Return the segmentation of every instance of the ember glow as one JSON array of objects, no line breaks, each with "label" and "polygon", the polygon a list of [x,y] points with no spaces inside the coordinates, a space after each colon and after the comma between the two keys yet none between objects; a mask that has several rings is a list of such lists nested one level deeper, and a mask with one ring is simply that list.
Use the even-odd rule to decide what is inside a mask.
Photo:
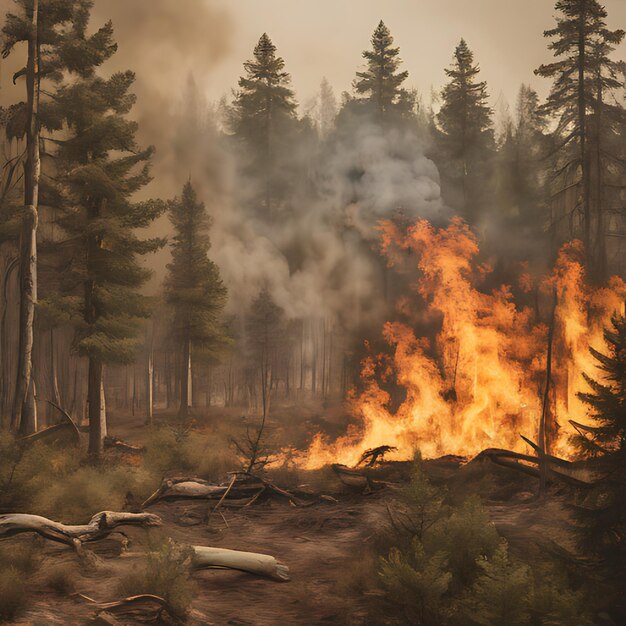
[{"label": "ember glow", "polygon": [[[402,297],[397,306],[399,321],[387,321],[382,332],[390,350],[382,354],[370,354],[362,361],[361,386],[351,396],[350,407],[361,423],[333,443],[318,434],[306,452],[295,456],[295,462],[308,469],[335,462],[355,465],[364,449],[387,444],[398,449],[389,459],[410,459],[418,447],[426,458],[447,454],[474,455],[486,448],[497,447],[520,451],[528,450],[519,434],[537,440],[545,378],[548,327],[539,320],[535,306],[517,306],[510,286],[488,288],[491,268],[478,262],[479,248],[475,234],[459,219],[453,219],[447,228],[437,229],[424,219],[405,230],[388,221],[380,223],[382,251],[391,266],[400,270],[408,267],[413,281],[411,295]],[[551,451],[567,458],[574,454],[568,439],[574,433],[567,420],[587,423],[586,410],[575,394],[585,388],[582,372],[599,375],[588,350],[590,345],[601,349],[603,328],[615,310],[622,310],[626,292],[626,284],[615,276],[605,288],[592,289],[585,280],[580,242],[571,242],[562,247],[551,275],[534,279],[528,271],[520,272],[519,290],[529,295],[536,291],[544,319],[548,317],[556,291],[555,327],[553,343],[553,371],[557,371],[550,389],[547,417],[547,435]],[[413,328],[433,329],[419,337]],[[391,394],[394,387],[403,393]]]}]

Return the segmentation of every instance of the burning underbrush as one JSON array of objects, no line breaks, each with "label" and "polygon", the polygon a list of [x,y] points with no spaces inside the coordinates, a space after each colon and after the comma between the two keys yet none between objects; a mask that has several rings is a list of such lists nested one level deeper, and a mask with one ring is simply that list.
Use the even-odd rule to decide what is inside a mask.
[{"label": "burning underbrush", "polygon": [[602,346],[602,332],[614,312],[622,309],[626,294],[626,283],[615,276],[603,287],[592,287],[585,278],[582,244],[576,241],[563,245],[551,273],[541,276],[522,268],[516,285],[490,286],[491,267],[480,262],[477,238],[466,224],[457,218],[445,228],[436,228],[424,219],[404,230],[392,221],[381,222],[381,248],[391,268],[410,277],[411,290],[398,299],[395,320],[384,323],[383,336],[389,350],[379,353],[372,351],[363,359],[360,385],[351,393],[350,406],[359,423],[332,443],[318,433],[305,453],[289,451],[289,460],[302,468],[317,468],[330,463],[356,465],[364,448],[394,446],[388,457],[395,460],[409,459],[418,447],[427,458],[449,454],[472,456],[493,447],[522,452],[527,448],[520,434],[536,440],[542,408],[542,398],[545,387],[549,318],[554,315],[552,374],[546,405],[546,442],[551,453],[569,459],[575,454],[569,439],[575,433],[568,420],[586,424],[586,409],[576,394],[586,388],[582,373],[598,374],[588,348]]}]

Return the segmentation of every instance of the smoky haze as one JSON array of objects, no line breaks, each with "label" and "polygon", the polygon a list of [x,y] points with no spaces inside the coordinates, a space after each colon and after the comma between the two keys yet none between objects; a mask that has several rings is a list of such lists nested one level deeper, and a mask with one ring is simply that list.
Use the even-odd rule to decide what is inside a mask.
[{"label": "smoky haze", "polygon": [[[468,39],[482,68],[496,112],[513,102],[520,82],[530,82],[542,92],[548,85],[532,76],[532,69],[549,57],[542,31],[553,24],[552,1],[515,2],[446,0],[412,3],[396,0],[382,4],[373,0],[298,3],[281,0],[253,1],[196,0],[183,3],[177,0],[95,0],[92,22],[94,28],[111,18],[120,50],[103,68],[103,72],[131,69],[136,72],[137,105],[132,113],[139,123],[138,141],[156,146],[152,182],[142,195],[169,198],[180,192],[183,182],[191,178],[214,221],[212,258],[218,263],[229,290],[230,308],[240,310],[265,283],[290,317],[311,314],[349,316],[356,300],[366,300],[379,277],[370,256],[377,220],[397,209],[430,218],[448,215],[439,196],[439,176],[435,165],[424,156],[425,146],[415,137],[385,136],[367,124],[337,146],[314,174],[326,184],[314,200],[299,188],[294,213],[271,228],[257,216],[240,207],[241,194],[253,193],[252,182],[237,177],[237,165],[220,136],[217,101],[232,90],[261,32],[267,30],[285,59],[302,113],[316,91],[323,76],[327,76],[337,96],[350,88],[355,71],[362,66],[361,51],[369,46],[369,36],[381,17],[390,27],[409,73],[408,83],[429,100],[431,88],[440,88],[454,47],[462,35]],[[21,90],[11,87],[9,77],[19,67],[18,53],[2,63],[2,103],[21,97]],[[145,261],[156,271],[149,289],[158,291],[169,255],[165,251]],[[613,25],[626,22],[626,2],[614,0],[606,3]],[[356,167],[366,172],[356,188],[345,174]],[[168,219],[162,217],[152,229],[157,234],[169,233]],[[295,267],[288,251],[298,248],[300,257]],[[1,0],[0,7],[5,12],[13,3]],[[337,219],[347,228],[336,229]]]}]

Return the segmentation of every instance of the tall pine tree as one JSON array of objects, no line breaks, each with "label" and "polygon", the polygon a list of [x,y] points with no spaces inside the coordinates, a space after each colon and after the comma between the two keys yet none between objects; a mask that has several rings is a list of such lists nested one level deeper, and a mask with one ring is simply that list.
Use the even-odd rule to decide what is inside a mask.
[{"label": "tall pine tree", "polygon": [[[606,26],[607,11],[597,0],[559,0],[554,7],[558,12],[556,28],[545,31],[544,36],[552,40],[548,46],[558,60],[540,66],[535,74],[553,79],[553,86],[544,107],[545,112],[559,119],[556,129],[557,145],[554,177],[555,196],[565,195],[573,185],[577,185],[579,192],[573,203],[565,205],[566,215],[558,215],[559,221],[575,225],[562,237],[582,234],[590,268],[596,278],[602,279],[606,271],[606,233],[605,220],[608,186],[613,190],[626,187],[623,183],[624,172],[623,147],[619,138],[626,123],[624,108],[609,96],[623,85],[619,77],[619,65],[609,56],[624,37],[624,30],[609,30]],[[580,216],[577,221],[569,216]]]},{"label": "tall pine tree", "polygon": [[466,217],[471,220],[476,218],[487,183],[494,141],[491,109],[487,103],[488,96],[486,83],[477,79],[481,71],[464,39],[455,49],[452,67],[444,71],[450,80],[442,92],[442,104],[437,119],[439,127],[440,159],[444,173],[443,179],[447,179],[449,188],[449,198],[452,204],[459,204]]},{"label": "tall pine tree", "polygon": [[393,46],[393,38],[389,30],[381,19],[371,38],[372,49],[364,51],[362,55],[367,62],[367,68],[361,72],[357,72],[357,78],[354,83],[355,91],[366,98],[373,108],[379,121],[383,121],[393,109],[401,106],[405,107],[407,98],[411,95],[401,86],[408,76],[408,71],[399,71],[401,60],[398,47]]},{"label": "tall pine tree", "polygon": [[244,63],[245,75],[239,79],[239,86],[229,117],[229,125],[236,139],[240,141],[247,157],[249,173],[259,178],[262,189],[259,199],[268,215],[272,215],[274,206],[284,195],[284,189],[287,184],[284,172],[278,166],[282,152],[288,143],[296,125],[296,105],[293,92],[290,87],[290,76],[285,70],[285,61],[276,54],[276,47],[265,32],[254,47],[253,59]]},{"label": "tall pine tree", "polygon": [[2,57],[7,57],[22,41],[27,44],[27,65],[15,74],[13,80],[24,77],[26,85],[26,102],[11,107],[13,133],[19,137],[26,135],[26,157],[24,163],[24,207],[21,218],[19,279],[20,277],[20,309],[18,343],[18,367],[11,420],[12,426],[24,434],[35,432],[37,425],[32,356],[35,309],[37,301],[37,235],[41,162],[40,136],[42,125],[46,124],[45,106],[41,99],[41,83],[45,81],[58,84],[64,71],[81,75],[91,72],[94,63],[110,52],[101,43],[107,35],[109,24],[88,38],[85,29],[92,2],[88,0],[14,0],[18,11],[8,13],[2,31],[3,40]]},{"label": "tall pine tree", "polygon": [[167,266],[168,274],[165,284],[166,299],[173,309],[173,336],[181,347],[180,372],[181,389],[179,415],[183,420],[188,414],[188,408],[191,404],[190,383],[192,352],[196,349],[213,350],[224,341],[223,327],[220,319],[226,300],[227,291],[220,277],[217,265],[209,259],[210,240],[208,233],[211,222],[203,203],[199,202],[190,181],[183,186],[182,198],[169,201],[169,217],[175,232],[172,242],[172,262]]},{"label": "tall pine tree", "polygon": [[104,409],[103,372],[106,363],[132,363],[140,341],[137,336],[141,319],[149,316],[149,299],[138,291],[152,273],[141,264],[140,257],[161,247],[164,242],[159,239],[142,239],[136,230],[147,227],[166,207],[158,201],[132,202],[130,197],[150,181],[149,164],[153,148],[140,149],[134,140],[138,124],[125,118],[136,100],[129,90],[134,80],[133,72],[116,73],[108,79],[95,75],[94,70],[116,50],[110,22],[93,44],[95,52],[87,56],[93,61],[92,69],[81,78],[59,88],[54,97],[54,107],[59,120],[63,120],[67,133],[66,139],[58,142],[57,160],[58,168],[57,182],[59,224],[69,237],[66,243],[74,249],[64,282],[64,290],[77,320],[75,341],[78,352],[88,358],[89,452],[96,457],[101,453],[103,438],[106,434],[106,414]]}]

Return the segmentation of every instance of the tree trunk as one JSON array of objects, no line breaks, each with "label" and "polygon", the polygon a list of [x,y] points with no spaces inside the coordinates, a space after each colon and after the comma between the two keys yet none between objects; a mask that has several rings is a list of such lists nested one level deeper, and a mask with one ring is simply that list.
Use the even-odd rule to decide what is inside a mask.
[{"label": "tree trunk", "polygon": [[[88,385],[88,408],[89,430],[89,454],[95,457],[100,457],[103,447],[103,440],[106,433],[103,430],[102,409],[101,405],[104,394],[103,391],[103,364],[96,359],[92,357],[89,360]],[[106,427],[106,419],[104,423]]]},{"label": "tree trunk", "polygon": [[22,221],[20,248],[20,309],[19,332],[18,367],[12,415],[12,426],[24,436],[36,431],[36,416],[33,411],[34,403],[34,386],[31,382],[32,372],[33,329],[37,292],[37,244],[36,239],[38,220],[38,192],[40,172],[39,133],[39,82],[38,0],[32,0],[31,34],[28,41],[28,58],[26,76],[28,124],[26,135],[27,145],[24,178],[24,194],[25,214]]},{"label": "tree trunk", "polygon": [[148,351],[146,373],[146,422],[151,425],[153,424],[153,399],[154,377],[153,347],[151,342]]},{"label": "tree trunk", "polygon": [[190,404],[190,375],[191,343],[188,336],[184,338],[182,358],[180,360],[180,398],[179,417],[182,419],[187,418]]},{"label": "tree trunk", "polygon": [[579,141],[581,165],[582,187],[582,195],[581,202],[583,213],[583,241],[588,262],[592,256],[591,239],[591,220],[589,198],[589,168],[587,151],[586,146],[586,106],[585,83],[585,66],[586,62],[585,43],[585,32],[586,12],[581,10],[578,34],[578,99],[577,103],[579,123]]}]

